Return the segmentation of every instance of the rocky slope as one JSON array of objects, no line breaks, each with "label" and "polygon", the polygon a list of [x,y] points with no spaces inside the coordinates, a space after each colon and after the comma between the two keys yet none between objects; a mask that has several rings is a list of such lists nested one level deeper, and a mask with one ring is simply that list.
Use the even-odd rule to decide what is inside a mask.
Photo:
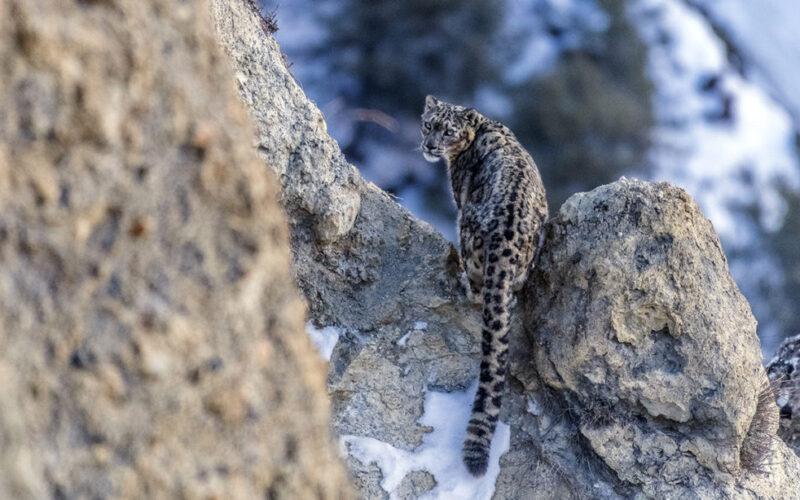
[{"label": "rocky slope", "polygon": [[714,229],[685,191],[668,185],[623,181],[572,197],[548,225],[548,238],[539,266],[520,302],[508,392],[494,457],[507,450],[482,484],[465,484],[448,445],[460,441],[460,417],[477,373],[477,312],[455,291],[455,251],[443,238],[360,177],[327,134],[322,116],[289,73],[276,42],[262,31],[256,14],[245,2],[212,2],[220,40],[235,64],[240,92],[258,128],[257,148],[265,162],[281,177],[281,196],[290,221],[295,276],[310,304],[315,325],[340,333],[329,363],[328,390],[333,406],[332,425],[342,439],[353,479],[364,498],[412,498],[463,493],[500,498],[658,498],[691,495],[701,498],[797,498],[800,461],[776,436],[778,412],[773,400],[761,397],[767,380],[749,307],[732,281]]},{"label": "rocky slope", "polygon": [[252,151],[252,128],[235,94],[230,66],[218,47],[205,0],[174,2],[124,0],[81,2],[0,0],[0,375],[0,498],[347,498],[351,492],[328,431],[329,410],[323,382],[325,370],[303,330],[305,308],[289,273],[288,229],[277,202],[277,181]]}]

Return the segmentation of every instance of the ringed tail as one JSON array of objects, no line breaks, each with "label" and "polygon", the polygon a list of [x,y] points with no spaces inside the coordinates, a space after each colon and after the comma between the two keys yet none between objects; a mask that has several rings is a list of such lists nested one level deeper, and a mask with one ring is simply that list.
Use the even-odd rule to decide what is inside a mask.
[{"label": "ringed tail", "polygon": [[511,258],[511,253],[503,250],[509,246],[502,233],[494,233],[491,238],[488,247],[496,249],[487,253],[484,264],[482,335],[481,349],[480,378],[462,451],[464,463],[471,474],[476,477],[480,477],[487,472],[491,442],[498,421],[505,384],[508,353],[509,309],[513,292],[511,287],[513,277],[507,269],[513,269],[515,265],[508,265]]}]

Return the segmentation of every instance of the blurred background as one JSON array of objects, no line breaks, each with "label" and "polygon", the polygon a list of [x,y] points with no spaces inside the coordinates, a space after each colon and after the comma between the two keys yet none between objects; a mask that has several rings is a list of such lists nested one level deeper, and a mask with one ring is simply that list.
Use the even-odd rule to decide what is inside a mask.
[{"label": "blurred background", "polygon": [[686,189],[699,203],[719,233],[734,277],[757,317],[764,356],[769,358],[784,337],[800,332],[800,157],[800,2],[793,0],[410,0],[297,0],[286,2],[260,0],[264,13],[276,17],[279,29],[276,35],[299,83],[324,112],[329,131],[366,178],[399,197],[398,201],[456,243],[455,212],[444,167],[425,162],[418,150],[420,114],[426,94],[471,107],[508,125],[532,154],[542,174],[553,214],[568,196],[626,176],[674,183]]}]

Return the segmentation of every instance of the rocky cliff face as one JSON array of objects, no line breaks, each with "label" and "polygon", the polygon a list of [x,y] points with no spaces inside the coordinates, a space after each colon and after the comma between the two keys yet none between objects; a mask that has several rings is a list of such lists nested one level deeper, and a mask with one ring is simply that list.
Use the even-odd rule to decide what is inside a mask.
[{"label": "rocky cliff face", "polygon": [[206,2],[125,1],[79,2],[0,0],[0,331],[0,498],[343,498],[351,492],[328,431],[329,410],[323,383],[325,370],[304,332],[304,306],[289,273],[288,229],[277,202],[277,179],[253,153],[251,127],[235,93],[230,65],[217,46]]},{"label": "rocky cliff face", "polygon": [[[470,493],[498,498],[659,498],[689,495],[700,498],[798,498],[800,461],[776,436],[778,412],[773,399],[763,397],[767,381],[749,307],[732,281],[714,229],[685,192],[670,185],[623,181],[572,197],[551,221],[541,259],[519,303],[509,387],[493,460],[506,451],[489,473],[490,489],[478,484]],[[364,498],[405,498],[467,491],[472,485],[452,484],[460,465],[449,453],[447,443],[460,440],[459,405],[477,375],[477,312],[455,290],[455,253],[449,243],[359,176],[326,133],[322,116],[287,70],[276,42],[261,31],[257,17],[244,3],[215,0],[214,10],[219,36],[236,66],[240,91],[258,127],[257,147],[266,163],[281,177],[283,203],[289,216],[295,277],[309,301],[315,326],[337,326],[338,338],[328,368],[328,390],[333,406],[332,425],[343,441],[353,479]]]}]

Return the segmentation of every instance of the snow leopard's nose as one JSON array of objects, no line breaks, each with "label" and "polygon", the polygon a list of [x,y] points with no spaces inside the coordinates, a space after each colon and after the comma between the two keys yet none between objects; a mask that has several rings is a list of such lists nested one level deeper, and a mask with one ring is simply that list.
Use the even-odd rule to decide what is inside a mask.
[{"label": "snow leopard's nose", "polygon": [[436,143],[435,139],[432,134],[428,136],[424,139],[423,145],[423,149],[429,152],[435,149],[436,147]]}]

